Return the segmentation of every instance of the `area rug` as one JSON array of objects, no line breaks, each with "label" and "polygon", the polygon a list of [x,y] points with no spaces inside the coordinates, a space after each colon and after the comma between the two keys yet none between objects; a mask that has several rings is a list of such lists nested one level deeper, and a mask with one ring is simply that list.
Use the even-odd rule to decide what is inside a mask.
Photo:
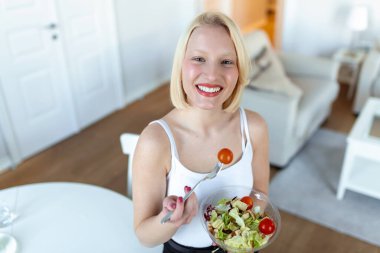
[{"label": "area rug", "polygon": [[328,130],[322,129],[317,131],[300,152],[295,157],[288,166],[277,173],[270,183],[270,197],[275,205],[280,209],[287,212],[306,219],[316,223],[375,245],[380,246],[380,200],[346,190],[343,200],[337,200],[336,195],[338,185],[346,146],[346,135]]}]

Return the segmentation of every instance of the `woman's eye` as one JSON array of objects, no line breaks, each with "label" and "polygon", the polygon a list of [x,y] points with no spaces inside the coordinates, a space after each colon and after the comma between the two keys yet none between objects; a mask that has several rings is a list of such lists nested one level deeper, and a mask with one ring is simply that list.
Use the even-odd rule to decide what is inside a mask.
[{"label": "woman's eye", "polygon": [[230,60],[224,60],[223,59],[222,64],[230,65],[234,64],[234,62]]},{"label": "woman's eye", "polygon": [[202,57],[193,57],[192,60],[199,62],[205,62],[205,59]]}]

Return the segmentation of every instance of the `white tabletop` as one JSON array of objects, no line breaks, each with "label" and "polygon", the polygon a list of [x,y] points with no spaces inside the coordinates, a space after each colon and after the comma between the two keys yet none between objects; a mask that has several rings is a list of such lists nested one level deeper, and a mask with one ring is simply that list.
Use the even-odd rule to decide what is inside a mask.
[{"label": "white tabletop", "polygon": [[5,228],[1,228],[0,232],[11,233],[19,243],[19,253],[83,253],[87,252],[96,253],[127,253],[139,253],[162,252],[162,246],[151,248],[142,247],[135,236],[133,228],[133,214],[132,201],[122,195],[107,189],[92,185],[76,183],[65,183],[41,183],[14,187],[0,191],[0,199],[10,204],[20,216],[16,219],[12,225]]}]

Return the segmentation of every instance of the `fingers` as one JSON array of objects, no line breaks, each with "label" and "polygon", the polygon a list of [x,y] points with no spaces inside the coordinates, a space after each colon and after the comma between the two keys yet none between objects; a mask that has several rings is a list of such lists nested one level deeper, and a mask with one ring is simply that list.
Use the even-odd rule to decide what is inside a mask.
[{"label": "fingers", "polygon": [[186,194],[191,191],[191,187],[187,186],[184,187],[185,194]]},{"label": "fingers", "polygon": [[169,211],[173,211],[176,207],[176,201],[177,197],[175,196],[170,196],[166,197],[163,201],[163,208],[165,211],[166,214]]},{"label": "fingers", "polygon": [[[197,213],[198,209],[198,202],[195,194],[191,194],[189,198],[185,201],[184,201],[183,197],[171,196],[166,197],[163,202],[163,207],[165,214],[169,211],[173,211],[173,213],[170,219],[170,222],[178,225],[190,223],[193,218]],[[185,194],[187,194],[190,190],[191,192],[191,187],[185,185],[184,190]]]},{"label": "fingers", "polygon": [[183,197],[178,197],[176,203],[176,207],[173,212],[173,215],[172,215],[170,220],[173,222],[179,221],[181,217],[182,217],[184,209],[184,204]]},{"label": "fingers", "polygon": [[[196,215],[198,211],[198,201],[196,195],[197,194],[191,194],[189,198],[187,200],[185,205],[187,212],[187,216],[185,222],[186,224],[190,223],[194,216],[196,216]],[[190,191],[191,189],[191,187],[185,187],[185,191],[186,193]]]}]

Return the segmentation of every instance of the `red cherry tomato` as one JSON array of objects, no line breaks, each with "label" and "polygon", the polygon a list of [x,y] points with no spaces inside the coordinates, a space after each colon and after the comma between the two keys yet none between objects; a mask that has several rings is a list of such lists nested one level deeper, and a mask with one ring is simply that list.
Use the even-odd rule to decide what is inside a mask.
[{"label": "red cherry tomato", "polygon": [[239,200],[241,201],[248,205],[247,210],[251,209],[253,206],[253,202],[252,198],[248,196],[245,196]]},{"label": "red cherry tomato", "polygon": [[266,235],[272,234],[275,230],[275,225],[272,219],[268,218],[264,218],[264,219],[260,221],[259,225],[259,229],[261,232],[262,233]]},{"label": "red cherry tomato", "polygon": [[218,159],[221,163],[226,164],[227,164],[231,163],[233,159],[233,155],[232,151],[227,148],[225,148],[221,149],[218,153]]}]

